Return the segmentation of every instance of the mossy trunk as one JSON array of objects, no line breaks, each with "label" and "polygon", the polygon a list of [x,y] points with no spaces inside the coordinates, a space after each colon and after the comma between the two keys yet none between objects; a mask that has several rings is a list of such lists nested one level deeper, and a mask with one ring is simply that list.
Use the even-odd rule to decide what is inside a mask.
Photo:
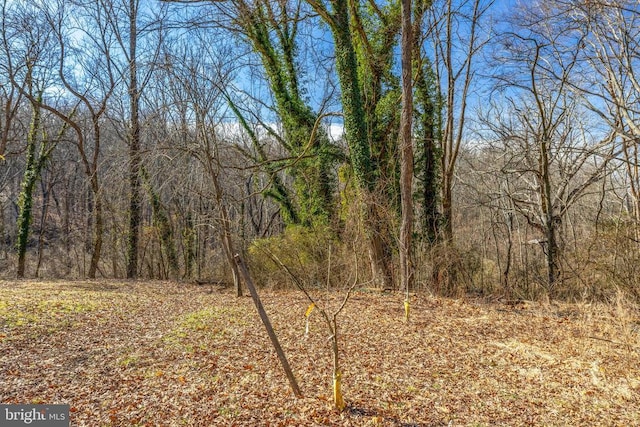
[{"label": "mossy trunk", "polygon": [[127,260],[126,277],[134,280],[138,275],[138,256],[140,232],[142,220],[141,177],[140,179],[141,156],[140,126],[139,117],[139,91],[137,73],[137,17],[138,9],[137,0],[129,0],[129,49],[128,53],[129,59],[129,79],[128,92],[130,104],[130,117],[128,141],[129,145],[129,223],[127,241]]},{"label": "mossy trunk", "polygon": [[38,133],[40,129],[40,125],[41,111],[37,104],[33,102],[33,114],[27,140],[25,167],[18,204],[19,212],[17,223],[17,243],[16,248],[18,257],[17,274],[17,278],[23,278],[25,274],[26,254],[30,232],[30,228],[32,219],[33,193],[36,184],[40,176],[41,170],[44,164],[45,146],[44,140],[40,145],[39,153],[36,157],[36,150],[38,142]]},{"label": "mossy trunk", "polygon": [[183,234],[184,256],[184,261],[185,265],[184,270],[183,279],[191,278],[193,274],[193,266],[196,260],[196,232],[192,212],[189,210],[186,215]]},{"label": "mossy trunk", "polygon": [[438,172],[441,151],[438,144],[440,136],[439,115],[440,104],[438,91],[434,83],[433,72],[429,61],[421,57],[421,47],[414,43],[415,104],[416,128],[416,161],[417,197],[421,205],[419,222],[420,226],[420,236],[431,245],[435,244],[439,237],[439,226],[438,197],[440,190]]},{"label": "mossy trunk", "polygon": [[337,74],[340,82],[345,131],[350,154],[351,163],[358,186],[362,194],[365,205],[364,216],[365,231],[369,248],[369,256],[374,281],[378,287],[389,288],[393,287],[387,237],[386,230],[379,210],[380,202],[379,197],[376,193],[377,182],[375,165],[372,161],[369,141],[367,137],[367,123],[360,86],[356,56],[349,21],[349,13],[347,0],[333,0],[332,4],[334,9],[330,22],[335,44]]},{"label": "mossy trunk", "polygon": [[[237,5],[239,18],[238,23],[260,57],[275,101],[276,110],[283,128],[284,134],[280,144],[294,160],[285,168],[295,181],[293,187],[297,201],[297,215],[292,215],[293,208],[281,202],[291,202],[290,198],[279,201],[285,209],[283,217],[287,223],[299,223],[306,226],[328,223],[333,215],[333,192],[335,185],[331,172],[333,154],[327,132],[319,126],[318,116],[303,99],[299,86],[299,68],[296,63],[296,36],[300,10],[296,8],[291,9],[285,4],[266,1],[259,1],[252,5],[238,0]],[[274,188],[281,197],[284,192],[280,189]],[[268,161],[265,157],[261,162]]]}]

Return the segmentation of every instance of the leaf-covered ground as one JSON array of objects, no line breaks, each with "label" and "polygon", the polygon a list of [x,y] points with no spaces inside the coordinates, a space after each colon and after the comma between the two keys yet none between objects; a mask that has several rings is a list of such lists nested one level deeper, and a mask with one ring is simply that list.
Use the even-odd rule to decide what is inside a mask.
[{"label": "leaf-covered ground", "polygon": [[[295,400],[250,298],[235,298],[231,292],[203,286],[158,282],[0,282],[0,403],[68,403],[72,407],[72,426],[252,426],[277,425],[490,426],[544,425],[553,426],[624,426],[640,424],[640,319],[636,310],[622,303],[603,307],[579,305],[490,304],[417,295],[411,298],[411,321],[405,324],[402,295],[356,291],[339,317],[344,394],[349,407],[341,414],[331,408],[331,357],[327,332],[317,311],[311,313],[309,334],[305,336],[305,312],[309,304],[299,292],[262,292],[263,301],[305,396]],[[328,307],[339,305],[338,296],[319,298]]]}]

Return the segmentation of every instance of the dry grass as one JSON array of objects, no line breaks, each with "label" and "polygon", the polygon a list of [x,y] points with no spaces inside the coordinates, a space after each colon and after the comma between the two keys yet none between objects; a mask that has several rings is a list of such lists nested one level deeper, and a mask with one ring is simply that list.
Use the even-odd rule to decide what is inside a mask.
[{"label": "dry grass", "polygon": [[[72,407],[72,426],[332,425],[436,426],[599,425],[635,425],[640,419],[640,317],[636,308],[621,299],[610,305],[527,304],[501,305],[416,295],[412,298],[410,323],[403,322],[403,295],[366,292],[355,293],[341,316],[343,391],[350,407],[341,414],[331,409],[329,342],[319,315],[311,314],[310,336],[304,337],[306,301],[298,292],[263,292],[263,300],[306,397],[294,399],[249,297],[238,299],[208,287],[160,282],[4,282],[0,283],[0,403],[69,403]],[[333,295],[323,296],[327,304],[335,303]]]}]

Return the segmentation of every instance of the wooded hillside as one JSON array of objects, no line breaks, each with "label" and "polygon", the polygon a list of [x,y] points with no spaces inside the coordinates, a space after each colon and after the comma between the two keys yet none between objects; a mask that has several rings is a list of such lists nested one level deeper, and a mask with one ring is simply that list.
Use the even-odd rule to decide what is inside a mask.
[{"label": "wooded hillside", "polygon": [[289,286],[293,283],[276,258],[310,288],[326,282],[326,271],[331,271],[330,286],[341,286],[355,273],[371,287],[432,292],[446,296],[489,295],[510,300],[559,299],[575,301],[613,301],[620,291],[632,299],[639,298],[640,185],[638,139],[640,9],[635,1],[540,1],[515,3],[486,0],[361,1],[341,0],[250,1],[60,0],[4,0],[1,9],[0,78],[0,273],[3,277],[86,278],[140,278],[239,283],[233,256],[241,253],[260,285]]}]

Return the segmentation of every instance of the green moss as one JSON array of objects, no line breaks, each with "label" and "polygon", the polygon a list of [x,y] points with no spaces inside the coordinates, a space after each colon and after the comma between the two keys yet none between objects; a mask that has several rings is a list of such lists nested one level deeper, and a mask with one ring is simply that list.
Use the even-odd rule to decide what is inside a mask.
[{"label": "green moss", "polygon": [[122,367],[127,368],[131,366],[135,366],[139,361],[139,356],[138,356],[134,354],[130,354],[132,355],[127,355],[123,357],[118,361],[118,365]]},{"label": "green moss", "polygon": [[56,298],[39,301],[35,303],[23,300],[18,297],[13,300],[0,300],[0,322],[10,327],[21,327],[27,325],[47,325],[56,327],[67,326],[76,314],[95,310],[100,306],[96,302],[76,300],[69,298]]},{"label": "green moss", "polygon": [[248,321],[246,317],[246,313],[239,307],[206,307],[202,309],[188,313],[177,319],[174,328],[162,338],[166,346],[177,348],[181,351],[192,353],[196,350],[204,350],[208,348],[207,340],[214,339],[223,339],[232,334],[238,327],[247,325]]}]

